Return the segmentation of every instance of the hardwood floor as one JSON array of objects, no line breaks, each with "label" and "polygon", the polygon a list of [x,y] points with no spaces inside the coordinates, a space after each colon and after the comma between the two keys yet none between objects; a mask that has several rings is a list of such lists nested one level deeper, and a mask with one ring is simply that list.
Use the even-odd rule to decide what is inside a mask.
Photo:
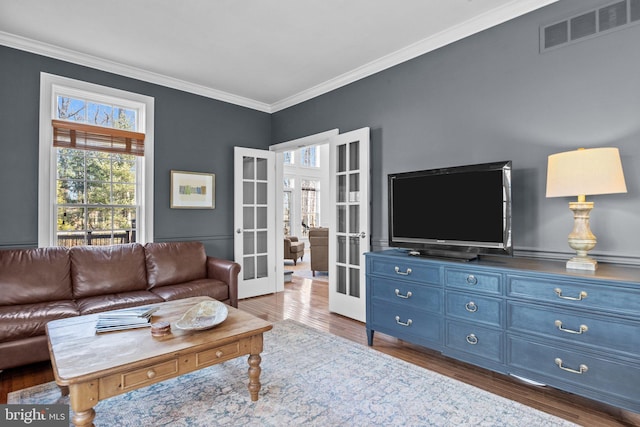
[{"label": "hardwood floor", "polygon": [[[480,388],[563,418],[582,426],[640,426],[640,420],[637,415],[587,399],[547,387],[537,387],[525,384],[515,379],[453,360],[438,353],[376,332],[374,340],[374,348],[380,351],[439,373],[473,385]],[[366,345],[365,324],[328,312],[328,286],[326,281],[309,279],[294,275],[292,282],[286,284],[284,292],[242,300],[239,304],[239,308],[267,320],[274,322],[285,319],[291,319],[364,345]],[[5,403],[9,392],[54,380],[49,362],[3,371],[0,375],[0,403]],[[286,269],[300,270],[306,268],[303,264],[294,269],[287,265]]]}]

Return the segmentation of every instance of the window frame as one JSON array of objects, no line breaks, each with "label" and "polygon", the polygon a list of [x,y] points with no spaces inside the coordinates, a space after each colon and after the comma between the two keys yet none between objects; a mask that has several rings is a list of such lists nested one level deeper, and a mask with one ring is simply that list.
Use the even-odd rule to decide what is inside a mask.
[{"label": "window frame", "polygon": [[38,247],[47,247],[57,245],[56,227],[57,221],[56,198],[56,159],[51,120],[56,118],[57,102],[57,95],[62,92],[67,96],[75,96],[118,103],[127,106],[135,106],[139,112],[139,116],[137,132],[145,133],[145,155],[139,159],[136,167],[137,199],[140,207],[136,228],[137,242],[144,243],[153,241],[154,174],[153,170],[154,160],[154,98],[148,96],[99,85],[42,72],[40,76],[39,161],[38,208]]}]

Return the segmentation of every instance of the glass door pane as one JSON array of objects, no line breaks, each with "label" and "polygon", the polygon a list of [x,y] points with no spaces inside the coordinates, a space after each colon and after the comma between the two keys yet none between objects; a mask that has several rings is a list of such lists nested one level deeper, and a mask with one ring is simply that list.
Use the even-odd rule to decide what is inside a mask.
[{"label": "glass door pane", "polygon": [[361,251],[360,232],[360,181],[358,141],[343,145],[337,145],[336,150],[337,178],[336,183],[336,238],[338,273],[336,280],[336,292],[355,297],[360,297],[360,255]]},{"label": "glass door pane", "polygon": [[266,159],[244,156],[243,161],[243,228],[242,232],[243,238],[243,279],[247,280],[267,277],[268,273],[267,269],[268,261],[267,204],[268,196]]}]

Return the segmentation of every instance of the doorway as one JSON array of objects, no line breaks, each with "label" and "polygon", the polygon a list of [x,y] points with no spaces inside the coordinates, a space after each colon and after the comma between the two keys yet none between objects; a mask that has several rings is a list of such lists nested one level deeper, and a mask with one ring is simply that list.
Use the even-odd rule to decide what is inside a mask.
[{"label": "doorway", "polygon": [[[326,142],[321,144],[299,146],[283,153],[283,177],[281,190],[283,203],[282,229],[284,234],[284,253],[285,275],[290,274],[305,278],[322,277],[326,280],[328,273],[328,264],[317,262],[328,257],[320,258],[320,245],[321,241],[318,237],[318,229],[329,229],[329,208],[330,204],[329,183],[329,144]],[[297,251],[301,245],[304,249],[302,258],[296,259]],[[325,243],[324,248],[328,253],[328,247]]]},{"label": "doorway", "polygon": [[[330,139],[340,134],[337,128],[328,131],[289,141],[273,145],[269,149],[275,153],[276,177],[276,210],[275,214],[279,225],[276,229],[276,242],[284,242],[285,235],[293,235],[297,237],[304,237],[305,247],[305,255],[302,260],[308,264],[299,268],[291,262],[284,263],[284,244],[276,244],[276,259],[281,261],[276,264],[276,276],[286,278],[285,271],[291,271],[290,266],[298,270],[297,275],[311,275],[308,237],[303,232],[303,224],[302,211],[298,209],[303,201],[301,192],[296,193],[291,187],[296,185],[294,180],[293,184],[286,178],[309,178],[319,182],[320,188],[318,202],[319,206],[329,206],[330,202],[329,185],[329,158],[328,154]],[[320,167],[310,169],[298,161],[298,166],[289,167],[285,174],[285,165],[296,164],[296,160],[287,158],[293,153],[312,146],[320,147],[318,159]],[[320,217],[314,219],[318,225],[329,220],[328,211],[320,208]],[[305,163],[310,163],[312,159],[306,159]]]},{"label": "doorway", "polygon": [[[328,213],[328,290],[330,311],[364,322],[366,304],[365,255],[370,249],[370,203],[369,192],[370,170],[369,162],[370,128],[362,128],[341,134],[335,130],[272,146],[269,151],[236,147],[234,151],[234,227],[236,235],[234,242],[235,261],[239,262],[245,273],[239,280],[239,299],[284,290],[284,228],[284,192],[281,186],[284,181],[283,159],[286,152],[302,147],[328,144],[329,158],[329,197],[325,214]],[[292,220],[290,230],[296,229],[296,220]]]},{"label": "doorway", "polygon": [[[327,209],[322,211],[324,216],[322,220],[328,225],[328,261],[329,311],[364,322],[366,301],[365,286],[365,262],[364,254],[370,250],[369,181],[369,128],[362,128],[342,134],[337,129],[284,143],[271,146],[270,151],[276,152],[276,183],[284,183],[284,154],[307,146],[317,146],[326,147],[329,153],[328,169],[329,181],[328,190],[323,193],[328,196]],[[276,218],[284,220],[284,187],[276,192]],[[276,241],[284,241],[284,226],[276,228]],[[276,265],[276,277],[284,277],[284,262]],[[277,259],[284,260],[284,244],[278,248]],[[290,219],[289,230],[295,230],[297,219]]]}]

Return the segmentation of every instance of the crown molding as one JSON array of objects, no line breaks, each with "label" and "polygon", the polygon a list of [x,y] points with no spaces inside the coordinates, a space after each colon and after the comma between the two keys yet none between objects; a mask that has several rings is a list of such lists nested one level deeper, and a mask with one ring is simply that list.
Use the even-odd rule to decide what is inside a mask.
[{"label": "crown molding", "polygon": [[560,0],[514,0],[504,5],[422,40],[393,53],[380,58],[330,80],[277,102],[271,105],[271,113],[276,112],[308,100],[354,82],[437,49],[460,40],[464,38],[515,18],[558,1]]},{"label": "crown molding", "polygon": [[271,108],[269,104],[238,96],[222,91],[134,67],[82,53],[0,31],[0,44],[13,48],[44,56],[128,77],[191,93],[264,112],[271,113]]},{"label": "crown molding", "polygon": [[339,88],[462,39],[469,36],[558,1],[560,0],[514,0],[506,4],[432,36],[320,84],[271,104],[269,104],[189,82],[108,60],[0,31],[0,44],[21,50],[136,79],[203,96],[236,105],[268,113],[277,112]]}]

